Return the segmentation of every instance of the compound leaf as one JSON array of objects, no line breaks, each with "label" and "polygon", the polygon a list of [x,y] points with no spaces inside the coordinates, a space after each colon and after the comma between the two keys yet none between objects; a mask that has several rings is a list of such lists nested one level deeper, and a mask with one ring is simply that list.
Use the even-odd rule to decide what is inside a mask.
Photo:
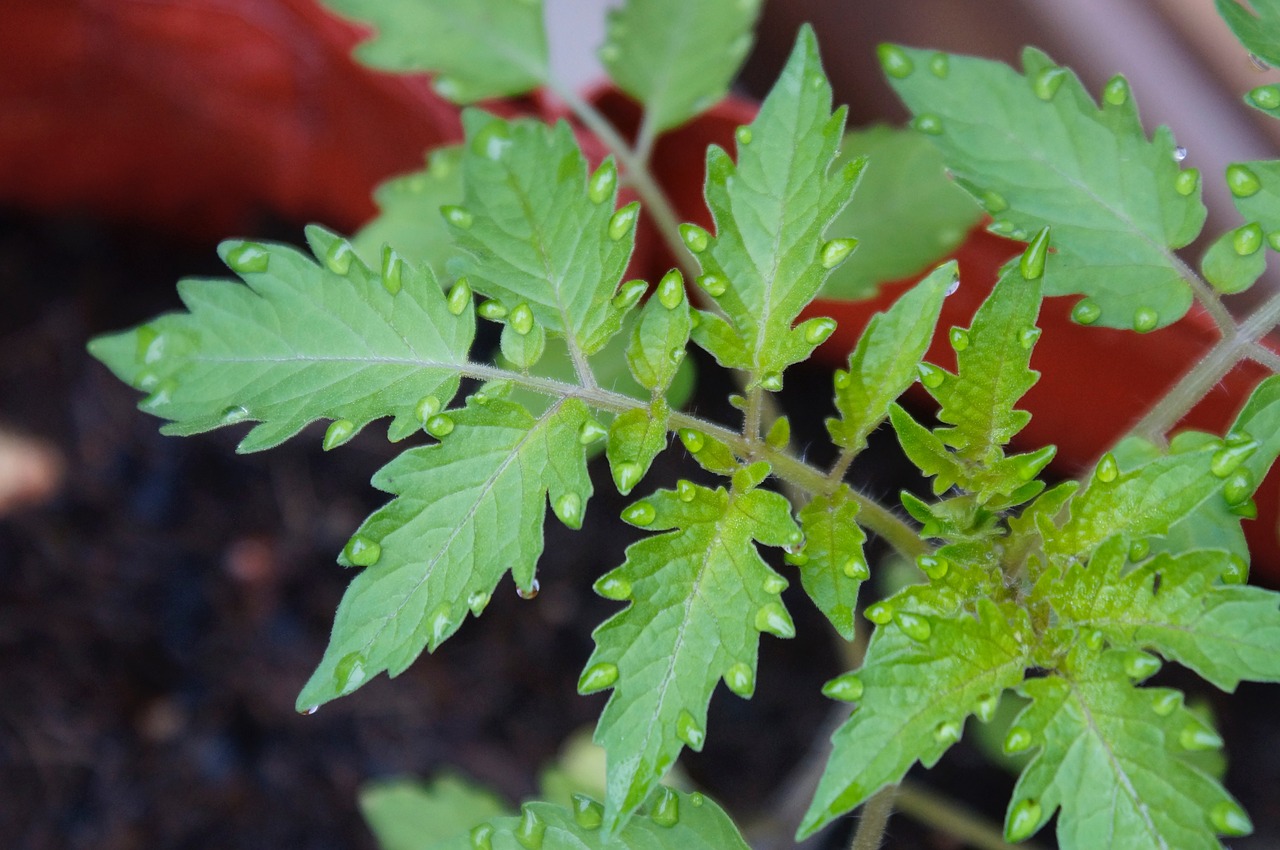
[{"label": "compound leaf", "polygon": [[1086,658],[1073,652],[1067,674],[1029,680],[1018,690],[1033,701],[1016,720],[1008,738],[1018,750],[1039,746],[1016,785],[1006,822],[1006,838],[1017,842],[1035,833],[1061,807],[1056,835],[1063,850],[1094,850],[1098,848],[1176,848],[1180,850],[1220,850],[1215,833],[1242,835],[1252,830],[1246,815],[1218,783],[1195,767],[1188,758],[1188,742],[1195,751],[1214,744],[1217,735],[1180,704],[1179,693],[1164,688],[1136,688],[1126,674],[1127,651],[1113,650]]},{"label": "compound leaf", "polygon": [[241,452],[259,451],[279,444],[313,421],[327,418],[341,424],[339,442],[348,439],[375,418],[393,416],[388,435],[396,441],[421,428],[418,407],[428,396],[443,406],[457,393],[458,375],[474,337],[475,319],[470,309],[453,315],[431,270],[396,261],[381,278],[357,259],[350,243],[314,226],[307,231],[319,263],[288,246],[252,242],[224,241],[218,252],[248,286],[222,280],[183,280],[177,288],[189,312],[165,314],[135,329],[94,339],[88,350],[125,382],[150,393],[139,407],[171,421],[161,429],[166,434],[189,435],[240,422],[258,421],[239,446]]},{"label": "compound leaf", "polygon": [[816,294],[829,272],[854,248],[854,240],[823,241],[823,235],[836,214],[848,203],[864,161],[857,160],[828,175],[843,132],[845,108],[831,112],[831,89],[822,70],[815,37],[808,27],[803,29],[783,73],[764,102],[755,121],[738,135],[738,163],[717,146],[708,151],[705,196],[718,230],[715,236],[686,224],[684,237],[704,270],[697,282],[719,305],[728,319],[706,312],[692,336],[724,366],[751,372],[752,383],[772,390],[781,388],[781,372],[790,364],[804,360],[836,327],[830,319],[813,319],[793,328],[794,319]]},{"label": "compound leaf", "polygon": [[349,693],[383,669],[394,676],[406,669],[424,648],[433,650],[458,628],[469,610],[478,616],[508,569],[519,588],[530,588],[543,543],[542,529],[548,497],[559,519],[572,528],[580,527],[592,488],[578,434],[589,416],[585,405],[574,399],[559,400],[537,419],[518,405],[500,398],[472,398],[464,409],[437,415],[428,427],[445,435],[441,443],[408,450],[374,475],[373,485],[398,497],[366,519],[344,550],[341,563],[365,567],[349,586],[338,609],[330,642],[320,663],[297,700],[302,711]]},{"label": "compound leaf", "polygon": [[700,750],[705,736],[707,706],[718,680],[724,678],[732,691],[746,697],[754,690],[758,637],[763,630],[784,638],[794,635],[792,620],[778,597],[787,582],[765,564],[751,541],[774,546],[797,545],[801,537],[782,495],[754,488],[763,477],[754,466],[735,475],[733,490],[711,490],[685,481],[677,491],[660,491],[626,509],[623,518],[646,529],[667,531],[629,546],[625,563],[601,578],[595,587],[606,598],[631,601],[629,606],[595,629],[596,648],[580,681],[580,691],[614,688],[594,735],[608,753],[607,829],[613,830],[650,793],[686,745]]},{"label": "compound leaf", "polygon": [[655,134],[681,124],[715,104],[724,94],[751,46],[753,27],[761,6],[760,0],[706,0],[694,3],[677,0],[631,0],[609,12],[606,41],[599,54],[612,80],[623,90],[645,105],[645,122]]},{"label": "compound leaf", "polygon": [[1034,49],[1024,50],[1022,75],[1002,63],[883,45],[880,56],[892,86],[916,116],[913,124],[941,149],[948,168],[995,218],[991,231],[1024,239],[1051,224],[1057,253],[1050,256],[1045,295],[1086,294],[1089,298],[1075,310],[1078,321],[1149,331],[1178,320],[1189,308],[1193,293],[1180,272],[1174,249],[1187,245],[1198,233],[1205,217],[1197,172],[1180,170],[1174,157],[1175,143],[1169,130],[1161,126],[1148,141],[1125,80],[1117,76],[1107,86],[1100,109],[1073,74]]},{"label": "compound leaf", "polygon": [[1214,0],[1217,10],[1244,46],[1261,59],[1272,65],[1280,65],[1280,3],[1275,0],[1249,0],[1248,8],[1237,0]]},{"label": "compound leaf", "polygon": [[876,628],[864,664],[857,676],[863,693],[851,717],[833,736],[834,748],[811,805],[798,832],[799,839],[808,836],[838,816],[854,808],[884,786],[899,781],[916,760],[930,767],[961,737],[966,716],[977,711],[989,719],[1003,690],[1021,683],[1029,659],[1025,645],[1032,630],[1024,612],[1002,608],[986,598],[978,603],[976,616],[965,613],[947,617],[900,611],[895,622]]},{"label": "compound leaf", "polygon": [[321,0],[337,13],[368,23],[377,31],[375,36],[358,47],[355,56],[367,66],[395,72],[428,72],[435,75],[433,86],[440,95],[459,104],[525,93],[543,84],[548,78],[548,56],[542,0],[469,0],[463,4],[454,0]]},{"label": "compound leaf", "polygon": [[460,203],[463,195],[461,167],[462,149],[459,145],[432,150],[426,168],[389,179],[379,185],[373,194],[380,211],[352,237],[351,241],[359,256],[369,265],[377,267],[384,259],[384,246],[391,245],[399,256],[411,263],[429,265],[439,280],[446,280],[445,262],[452,253],[452,239],[448,228],[439,211],[442,206]]}]

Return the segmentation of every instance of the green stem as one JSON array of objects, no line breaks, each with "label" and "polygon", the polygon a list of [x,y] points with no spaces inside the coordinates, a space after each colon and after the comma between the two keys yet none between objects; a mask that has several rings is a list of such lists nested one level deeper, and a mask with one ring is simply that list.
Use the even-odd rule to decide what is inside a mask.
[{"label": "green stem", "polygon": [[1195,270],[1175,254],[1169,251],[1168,255],[1184,280],[1189,284],[1196,299],[1213,320],[1223,338],[1228,338],[1235,333],[1236,323],[1216,292]]},{"label": "green stem", "polygon": [[894,799],[898,791],[898,786],[890,785],[874,794],[863,806],[862,813],[850,850],[876,850],[881,846],[894,805]]},{"label": "green stem", "polygon": [[[927,788],[905,780],[899,787],[896,803],[898,810],[903,814],[940,831],[957,840],[978,850],[1015,850],[1014,846],[1007,843],[999,830],[967,809],[951,801],[938,796]],[[1016,850],[1041,850],[1036,844],[1024,842],[1016,846]]]}]

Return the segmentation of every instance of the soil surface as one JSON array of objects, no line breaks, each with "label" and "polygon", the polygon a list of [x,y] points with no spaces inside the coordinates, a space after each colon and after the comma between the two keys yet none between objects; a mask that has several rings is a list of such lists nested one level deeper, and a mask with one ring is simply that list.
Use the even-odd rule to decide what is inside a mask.
[{"label": "soil surface", "polygon": [[[484,615],[394,681],[383,676],[311,717],[296,714],[293,699],[323,651],[335,608],[350,577],[333,559],[360,520],[385,500],[367,481],[396,451],[375,426],[338,451],[323,454],[314,428],[270,453],[236,456],[232,430],[181,440],[159,436],[155,419],[135,411],[136,396],[83,351],[87,338],[180,306],[172,284],[181,276],[223,275],[212,246],[81,221],[0,213],[0,428],[46,439],[57,448],[68,472],[53,498],[0,517],[0,846],[16,850],[172,848],[373,848],[356,806],[358,787],[372,778],[456,770],[515,800],[528,795],[567,737],[594,722],[605,698],[575,696],[575,682],[591,649],[590,630],[617,608],[589,591],[594,578],[619,562],[631,534],[616,517],[623,506],[598,462],[591,521],[577,534],[549,522],[537,599],[521,601],[507,580]],[[778,786],[803,767],[833,709],[817,688],[842,668],[829,631],[793,586],[786,596],[801,635],[793,641],[762,640],[760,688],[750,703],[720,691],[713,702],[706,750],[683,760],[689,777],[749,824],[783,805]],[[1276,687],[1243,687],[1231,698],[1207,692],[1232,756],[1226,784],[1250,810],[1259,831],[1234,848],[1280,848],[1280,727]],[[921,779],[999,822],[1012,780],[966,741]],[[787,404],[809,404],[796,418],[796,445],[821,459],[821,411],[811,401],[828,398],[827,376],[803,371],[788,380]],[[891,826],[889,847],[958,848],[962,845],[898,815]],[[695,472],[678,448],[665,454],[644,486],[666,486]],[[880,468],[859,470],[861,487],[885,496],[905,486],[892,460]],[[696,402],[703,413],[734,421],[721,400],[728,389],[707,378]],[[273,225],[258,234],[300,242],[300,227]],[[834,829],[814,846],[839,846],[845,837]]]}]

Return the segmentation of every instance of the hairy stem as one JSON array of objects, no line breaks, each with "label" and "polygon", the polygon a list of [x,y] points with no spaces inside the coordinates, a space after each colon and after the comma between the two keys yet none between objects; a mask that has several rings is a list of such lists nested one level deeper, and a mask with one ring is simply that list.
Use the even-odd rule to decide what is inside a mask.
[{"label": "hairy stem", "polygon": [[877,850],[881,846],[894,805],[894,799],[898,791],[898,786],[890,785],[877,792],[864,804],[859,822],[849,850]]},{"label": "hairy stem", "polygon": [[1197,302],[1202,306],[1214,322],[1224,339],[1232,336],[1236,330],[1236,323],[1215,290],[1190,266],[1175,254],[1169,252],[1169,256],[1182,277],[1189,285]]}]

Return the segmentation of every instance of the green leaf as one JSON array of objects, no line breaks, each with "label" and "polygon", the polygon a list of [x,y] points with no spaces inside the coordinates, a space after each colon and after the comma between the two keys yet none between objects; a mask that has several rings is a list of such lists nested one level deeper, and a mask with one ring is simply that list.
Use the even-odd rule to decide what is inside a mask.
[{"label": "green leaf", "polygon": [[845,134],[837,166],[864,156],[868,162],[858,186],[856,198],[831,224],[833,233],[855,235],[861,240],[857,251],[832,273],[820,292],[820,297],[847,300],[871,298],[880,284],[914,276],[956,248],[978,222],[982,213],[971,197],[946,176],[940,152],[921,133],[879,125]]},{"label": "green leaf", "polygon": [[670,408],[660,399],[652,403],[648,409],[631,409],[617,415],[610,425],[606,449],[614,481],[619,493],[627,496],[646,474],[654,459],[667,445]]},{"label": "green leaf", "polygon": [[150,393],[139,407],[171,421],[161,429],[166,434],[189,435],[240,422],[258,421],[239,446],[241,452],[259,451],[279,444],[312,422],[326,418],[342,422],[347,440],[376,417],[393,416],[388,436],[399,441],[420,428],[419,404],[430,396],[441,407],[453,397],[474,335],[474,317],[469,309],[453,316],[430,269],[396,263],[391,286],[357,259],[349,243],[315,226],[307,232],[320,263],[285,245],[227,241],[218,248],[223,259],[249,286],[222,280],[183,280],[177,288],[189,312],[165,314],[133,330],[93,339],[88,350],[127,383]]},{"label": "green leaf", "polygon": [[362,787],[358,796],[361,813],[376,837],[381,850],[470,850],[469,833],[473,827],[487,820],[507,814],[507,806],[490,792],[454,776],[443,775],[428,783],[405,778],[372,782]]},{"label": "green leaf", "polygon": [[1275,0],[1249,0],[1249,8],[1235,0],[1214,0],[1217,10],[1244,46],[1261,59],[1272,65],[1280,65],[1280,3]]},{"label": "green leaf", "polygon": [[536,419],[518,405],[497,398],[472,398],[465,409],[440,414],[428,426],[446,434],[440,444],[408,450],[377,473],[373,485],[398,497],[369,517],[346,546],[340,562],[366,567],[351,582],[338,609],[330,642],[321,662],[299,696],[297,706],[304,711],[348,693],[383,670],[397,676],[426,648],[433,650],[458,628],[469,610],[478,616],[508,569],[519,588],[530,588],[543,543],[542,528],[548,497],[559,519],[572,528],[580,527],[592,488],[578,431],[589,416],[584,405],[575,399],[560,400]]},{"label": "green leaf", "polygon": [[916,761],[931,767],[951,745],[961,738],[966,717],[973,712],[992,713],[1002,691],[1021,682],[1029,658],[1023,645],[1032,631],[1024,611],[1006,610],[985,599],[978,602],[977,617],[964,613],[949,618],[898,611],[898,621],[875,630],[864,665],[857,675],[864,692],[850,719],[833,736],[834,749],[797,836],[802,839],[861,803],[885,785],[898,782]]},{"label": "green leaf", "polygon": [[720,807],[700,793],[682,793],[666,787],[658,787],[645,803],[641,817],[632,818],[616,835],[601,826],[603,813],[599,803],[583,795],[575,795],[572,810],[542,802],[525,803],[519,817],[495,819],[473,831],[470,847],[485,847],[494,850],[637,850],[657,850],[662,847],[683,850],[750,850],[730,818]]},{"label": "green leaf", "polygon": [[687,482],[676,491],[660,491],[628,508],[622,516],[634,525],[667,532],[628,546],[626,562],[597,581],[597,591],[609,599],[630,600],[630,605],[595,630],[596,647],[579,684],[583,692],[614,688],[598,725],[595,738],[608,752],[607,829],[614,830],[653,789],[686,745],[700,751],[705,735],[707,706],[719,678],[742,697],[754,690],[758,637],[762,630],[787,638],[795,629],[778,596],[788,583],[764,563],[751,540],[770,546],[797,545],[801,535],[790,515],[788,502],[776,493],[753,488],[761,476],[737,474],[733,491],[707,489]]},{"label": "green leaf", "polygon": [[827,428],[837,446],[851,452],[859,452],[866,447],[866,436],[883,421],[891,405],[917,378],[917,367],[932,339],[944,299],[949,289],[957,282],[956,264],[948,263],[938,268],[913,288],[902,295],[889,310],[872,317],[850,356],[848,371],[837,370],[834,376],[836,408],[841,417],[827,419]]},{"label": "green leaf", "polygon": [[427,72],[435,74],[434,89],[444,97],[462,105],[489,98],[519,95],[544,84],[549,74],[542,0],[469,0],[463,4],[452,0],[321,0],[331,10],[371,25],[378,34],[355,50],[357,59],[371,67],[396,72]]},{"label": "green leaf", "polygon": [[1119,538],[1099,548],[1086,567],[1075,565],[1063,575],[1061,586],[1049,592],[1049,602],[1081,633],[1097,628],[1112,645],[1153,650],[1192,669],[1221,689],[1233,691],[1240,680],[1280,681],[1280,594],[1260,588],[1223,584],[1224,575],[1240,581],[1230,553],[1212,550],[1193,551],[1177,556],[1161,554],[1135,566],[1128,564],[1129,547]]},{"label": "green leaf", "polygon": [[880,53],[892,86],[915,115],[915,126],[940,148],[948,168],[996,219],[990,230],[1024,240],[1045,226],[1052,225],[1056,253],[1049,257],[1045,295],[1087,294],[1091,307],[1075,315],[1108,327],[1151,329],[1179,320],[1192,302],[1192,291],[1180,272],[1174,251],[1196,238],[1205,217],[1196,173],[1181,172],[1174,158],[1175,143],[1169,130],[1161,126],[1148,142],[1124,78],[1113,78],[1099,108],[1070,71],[1053,64],[1047,56],[1029,47],[1023,54],[1023,75],[1001,63],[884,45]]},{"label": "green leaf", "polygon": [[800,512],[798,517],[805,536],[805,547],[795,556],[789,556],[788,560],[798,565],[803,586],[806,592],[845,640],[853,640],[856,634],[854,619],[859,589],[863,580],[870,576],[863,548],[867,536],[855,522],[859,508],[848,485],[842,485],[834,494],[815,496]]},{"label": "green leaf", "polygon": [[705,196],[718,230],[714,238],[699,228],[685,226],[686,240],[702,265],[701,286],[718,304],[729,320],[707,311],[692,335],[724,366],[751,372],[753,385],[781,388],[781,372],[789,365],[804,360],[835,329],[830,320],[813,319],[793,328],[796,317],[816,294],[830,270],[846,256],[854,243],[839,240],[823,243],[823,235],[836,214],[848,203],[863,163],[859,159],[828,175],[842,135],[845,108],[831,112],[831,89],[822,70],[813,32],[804,27],[788,62],[753,123],[739,136],[737,164],[717,146],[708,150]]},{"label": "green leaf", "polygon": [[1232,194],[1234,203],[1246,223],[1224,234],[1212,244],[1202,260],[1202,269],[1208,281],[1220,291],[1228,294],[1242,291],[1252,285],[1266,268],[1268,248],[1276,231],[1280,229],[1280,161],[1253,161],[1228,165],[1225,179]]},{"label": "green leaf", "polygon": [[439,211],[441,206],[460,203],[463,197],[461,163],[462,149],[459,145],[435,149],[430,155],[428,165],[425,169],[389,179],[378,186],[374,194],[380,212],[350,239],[358,255],[370,266],[377,268],[382,261],[384,245],[390,245],[405,260],[415,265],[429,264],[438,279],[447,280],[445,262],[453,251],[451,234]]},{"label": "green leaf", "polygon": [[657,395],[666,392],[684,361],[692,323],[691,315],[682,276],[674,269],[663,277],[655,293],[641,309],[633,329],[626,353],[626,360],[637,382]]},{"label": "green leaf", "polygon": [[525,304],[536,323],[566,338],[574,362],[600,349],[621,326],[621,320],[635,302],[611,303],[632,251],[637,210],[634,204],[614,212],[617,184],[613,162],[607,159],[588,188],[587,163],[565,122],[553,128],[532,120],[507,122],[475,109],[463,113],[468,140],[463,162],[465,193],[464,206],[445,208],[458,247],[466,254],[451,264],[451,269],[466,277],[473,289],[501,302],[508,314]]},{"label": "green leaf", "polygon": [[723,96],[750,49],[754,24],[761,6],[760,0],[708,0],[692,3],[681,0],[631,0],[609,12],[606,41],[599,55],[614,83],[645,105],[645,123],[656,134],[681,124],[717,103]]},{"label": "green leaf", "polygon": [[1190,764],[1181,742],[1186,733],[1208,732],[1199,738],[1209,743],[1217,736],[1179,704],[1177,691],[1135,687],[1126,674],[1127,651],[1108,651],[1100,657],[1076,658],[1068,674],[1029,680],[1018,690],[1034,701],[1016,720],[1009,740],[1040,748],[1017,783],[1005,825],[1009,841],[1028,838],[1059,810],[1057,837],[1062,850],[1095,850],[1099,848],[1176,848],[1180,850],[1220,850],[1215,832],[1238,835],[1249,832],[1247,817],[1217,782]]}]

